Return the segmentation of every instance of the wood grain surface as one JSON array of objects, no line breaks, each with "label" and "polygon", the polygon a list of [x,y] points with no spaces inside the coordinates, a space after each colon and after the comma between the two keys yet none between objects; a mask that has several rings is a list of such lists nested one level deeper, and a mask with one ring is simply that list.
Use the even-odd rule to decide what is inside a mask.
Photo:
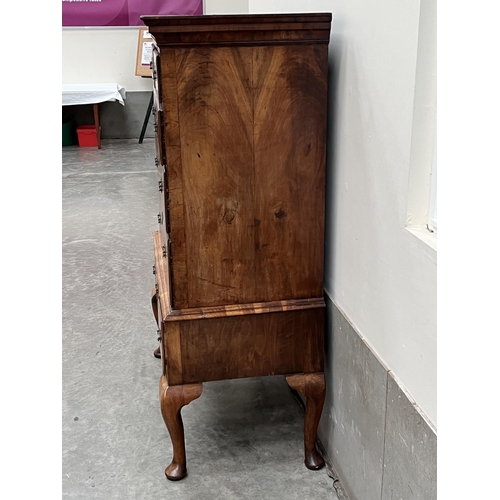
[{"label": "wood grain surface", "polygon": [[200,16],[142,16],[155,41],[153,73],[159,195],[159,230],[153,234],[155,258],[155,286],[152,296],[153,311],[160,330],[162,369],[160,396],[162,413],[172,440],[175,456],[166,471],[167,478],[177,480],[187,475],[181,408],[201,394],[201,382],[271,375],[285,375],[290,386],[304,394],[307,400],[304,428],[305,466],[314,470],[325,464],[314,445],[325,394],[325,381],[323,373],[325,305],[323,294],[324,228],[328,53],[331,13],[311,14]]},{"label": "wood grain surface", "polygon": [[211,319],[164,323],[164,339],[167,356],[167,373],[169,382],[173,385],[208,381],[303,372],[323,372],[324,308],[304,310],[239,316],[220,317]]},{"label": "wood grain surface", "polygon": [[155,269],[157,312],[161,333],[163,373],[171,385],[256,376],[299,373],[321,372],[323,367],[325,303],[323,299],[309,299],[214,307],[202,310],[196,309],[174,310],[171,305],[168,259],[162,253],[160,231],[153,233],[155,248]]},{"label": "wood grain surface", "polygon": [[239,316],[251,314],[261,314],[275,312],[295,311],[309,309],[325,308],[324,298],[315,298],[295,299],[267,302],[210,306],[198,308],[174,309],[172,301],[172,283],[168,256],[163,254],[163,239],[160,231],[155,231],[153,235],[155,258],[155,269],[156,283],[158,287],[158,298],[163,312],[159,319],[164,322],[173,322],[234,316]]},{"label": "wood grain surface", "polygon": [[[188,292],[188,303],[179,303],[176,295],[176,308],[193,307],[211,304],[224,304],[252,302],[256,296],[254,247],[251,226],[253,220],[255,183],[253,165],[252,103],[251,86],[251,50],[224,47],[217,50],[197,49],[177,51],[177,62],[179,113],[181,136],[182,181],[184,205]],[[178,283],[175,252],[173,256],[174,284]]]},{"label": "wood grain surface", "polygon": [[162,102],[163,88],[163,79],[161,61],[158,47],[153,45],[153,51],[151,63],[152,68],[153,98],[153,104],[152,111],[154,122],[155,133],[157,138],[156,143],[156,153],[157,163],[160,165],[166,165],[166,157],[164,135],[164,131],[165,123],[163,115],[163,106]]},{"label": "wood grain surface", "polygon": [[157,290],[157,298],[161,311],[160,320],[163,320],[164,316],[169,314],[172,310],[172,301],[170,281],[170,276],[169,261],[163,254],[163,243],[160,230],[153,233],[153,238],[155,261],[155,269],[154,273]]},{"label": "wood grain surface", "polygon": [[304,422],[304,446],[305,458],[304,462],[307,468],[313,470],[321,469],[325,464],[324,460],[318,451],[316,447],[317,430],[325,399],[326,389],[324,373],[291,374],[285,378],[291,388],[303,394],[306,398],[306,406]]},{"label": "wood grain surface", "polygon": [[182,407],[190,403],[201,396],[203,387],[199,384],[180,386],[170,386],[167,378],[163,375],[160,379],[159,385],[160,405],[162,415],[172,441],[173,455],[172,461],[165,470],[165,474],[168,479],[174,481],[184,478],[187,474],[184,429],[181,413]]},{"label": "wood grain surface", "polygon": [[[173,303],[177,309],[239,303],[259,302],[322,296],[324,221],[324,177],[326,153],[326,46],[302,45],[269,47],[228,47],[161,50],[164,80],[165,133],[172,247]],[[172,74],[175,65],[175,83]]]},{"label": "wood grain surface", "polygon": [[326,46],[272,47],[260,47],[253,49],[254,67],[254,166],[257,182],[254,212],[260,223],[255,229],[256,272],[259,277],[262,300],[311,297],[319,297],[323,295],[324,227],[326,136]]},{"label": "wood grain surface", "polygon": [[308,13],[302,14],[262,15],[258,14],[250,15],[217,15],[193,17],[187,16],[141,16],[142,21],[149,27],[149,31],[154,37],[159,45],[167,45],[171,47],[213,46],[230,45],[251,46],[270,44],[295,44],[328,43],[332,16],[331,13]]}]

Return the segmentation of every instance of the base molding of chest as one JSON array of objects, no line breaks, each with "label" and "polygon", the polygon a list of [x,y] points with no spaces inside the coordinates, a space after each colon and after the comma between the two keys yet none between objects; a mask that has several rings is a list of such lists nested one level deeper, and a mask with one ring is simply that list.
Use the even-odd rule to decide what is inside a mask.
[{"label": "base molding of chest", "polygon": [[163,357],[163,372],[167,377],[171,385],[260,376],[298,373],[323,372],[324,308],[303,310],[260,314],[254,314],[174,322],[162,322],[160,326]]},{"label": "base molding of chest", "polygon": [[153,292],[153,305],[160,335],[163,371],[170,385],[200,383],[209,381],[261,376],[322,372],[324,355],[324,327],[325,305],[323,298],[296,299],[262,303],[215,306],[197,309],[175,310],[171,308],[171,297],[169,292],[167,259],[159,249],[161,242],[160,234],[154,233],[156,286]]}]

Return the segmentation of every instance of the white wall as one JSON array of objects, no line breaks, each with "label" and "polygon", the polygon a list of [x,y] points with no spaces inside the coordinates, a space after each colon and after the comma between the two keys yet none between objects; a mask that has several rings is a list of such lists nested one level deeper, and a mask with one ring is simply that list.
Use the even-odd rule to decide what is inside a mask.
[{"label": "white wall", "polygon": [[[327,242],[325,287],[328,293],[432,423],[437,427],[436,304],[436,275],[437,253],[432,240],[430,245],[410,232],[406,226],[413,223],[421,227],[428,208],[436,110],[435,63],[435,0],[383,0],[376,2],[361,0],[249,0],[249,13],[317,11],[333,13],[330,59],[334,100],[330,104],[330,117],[333,123],[330,139],[329,169],[334,169],[327,190],[332,206],[327,216]],[[419,43],[419,21],[422,38]]]},{"label": "white wall", "polygon": [[[136,91],[152,91],[152,79],[135,76],[135,72],[138,38],[138,28],[132,27],[113,27],[107,28],[62,28],[62,83],[101,83],[115,82],[125,87],[127,92]],[[248,0],[204,0],[204,14],[213,14],[248,13]]]},{"label": "white wall", "polygon": [[117,83],[125,87],[126,91],[152,91],[152,82],[150,78],[142,78],[135,75],[138,40],[138,28],[131,27],[121,28],[62,28],[62,83]]},{"label": "white wall", "polygon": [[210,15],[213,14],[243,14],[249,12],[249,0],[204,0],[204,14]]}]

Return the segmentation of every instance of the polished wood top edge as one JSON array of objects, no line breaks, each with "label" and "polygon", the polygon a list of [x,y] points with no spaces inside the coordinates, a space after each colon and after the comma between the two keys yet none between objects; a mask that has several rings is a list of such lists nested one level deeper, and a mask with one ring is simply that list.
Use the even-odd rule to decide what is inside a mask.
[{"label": "polished wood top edge", "polygon": [[287,23],[269,24],[267,25],[254,23],[244,24],[236,24],[204,25],[184,26],[156,25],[149,23],[148,28],[149,33],[153,35],[161,33],[174,34],[198,33],[207,32],[213,33],[218,32],[250,32],[255,31],[259,32],[276,31],[305,31],[312,32],[330,30],[331,23],[306,23]]},{"label": "polished wood top edge", "polygon": [[161,232],[157,231],[153,233],[153,235],[155,258],[155,267],[156,279],[158,287],[158,293],[162,315],[168,315],[172,310],[171,305],[170,286],[169,279],[170,275],[168,267],[168,260],[163,255]]},{"label": "polished wood top edge", "polygon": [[173,310],[163,315],[163,321],[180,321],[224,317],[259,314],[278,312],[283,312],[319,308],[325,308],[325,303],[324,298],[309,298],[305,299],[295,299],[279,301],[242,304],[214,306],[199,308],[191,308],[179,310]]},{"label": "polished wood top edge", "polygon": [[250,47],[265,46],[294,45],[322,45],[320,44],[329,45],[329,39],[316,39],[301,39],[279,40],[248,40],[238,41],[234,40],[216,41],[194,42],[178,42],[174,41],[162,42],[156,42],[156,45],[160,48],[193,48],[205,46],[209,47],[238,46],[246,46]]},{"label": "polished wood top edge", "polygon": [[[212,39],[218,35],[226,40],[233,38],[241,42],[245,38],[266,38],[268,32],[296,32],[295,38],[306,38],[322,40],[329,39],[331,24],[331,14],[317,14],[307,15],[297,14],[295,15],[280,15],[273,17],[266,15],[214,16],[189,16],[185,17],[175,16],[145,16],[141,18],[147,27],[150,34],[155,38],[178,36],[193,36],[198,37],[203,34],[210,33]],[[173,40],[185,42],[190,40]]]},{"label": "polished wood top edge", "polygon": [[276,14],[241,14],[186,16],[176,16],[160,15],[152,16],[144,15],[139,18],[146,24],[163,25],[167,23],[171,26],[202,25],[209,25],[226,24],[230,23],[235,24],[262,23],[260,24],[272,23],[315,22],[326,22],[331,23],[332,17],[332,13],[326,12],[319,12],[315,13],[298,13]]}]

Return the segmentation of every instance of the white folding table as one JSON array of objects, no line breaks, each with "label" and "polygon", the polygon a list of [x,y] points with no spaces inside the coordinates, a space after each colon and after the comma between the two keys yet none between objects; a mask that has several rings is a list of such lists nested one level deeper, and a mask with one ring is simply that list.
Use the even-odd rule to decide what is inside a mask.
[{"label": "white folding table", "polygon": [[125,105],[126,92],[124,87],[116,83],[95,83],[91,84],[62,84],[62,106],[92,104],[93,108],[97,139],[99,150],[101,147],[101,130],[99,112],[99,103],[110,101],[118,101],[120,104]]}]

